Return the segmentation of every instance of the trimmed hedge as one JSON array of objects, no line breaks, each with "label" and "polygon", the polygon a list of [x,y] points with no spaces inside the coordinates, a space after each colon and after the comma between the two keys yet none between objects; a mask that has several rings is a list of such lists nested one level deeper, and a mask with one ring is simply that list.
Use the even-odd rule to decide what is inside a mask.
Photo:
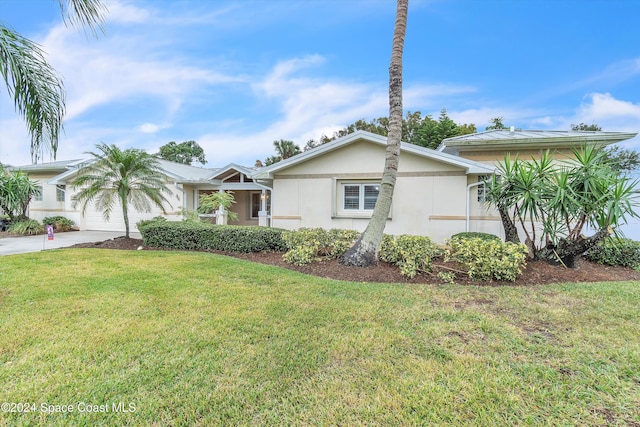
[{"label": "trimmed hedge", "polygon": [[136,225],[142,236],[144,245],[148,246],[171,249],[192,250],[217,250],[227,252],[236,252],[243,253],[267,251],[284,251],[286,247],[282,237],[282,229],[254,226],[217,225],[205,223],[188,221],[178,222],[154,219],[140,222]]},{"label": "trimmed hedge", "polygon": [[584,254],[584,258],[592,262],[614,266],[622,266],[636,269],[640,269],[640,242],[625,238],[618,238],[612,237],[603,240]]}]

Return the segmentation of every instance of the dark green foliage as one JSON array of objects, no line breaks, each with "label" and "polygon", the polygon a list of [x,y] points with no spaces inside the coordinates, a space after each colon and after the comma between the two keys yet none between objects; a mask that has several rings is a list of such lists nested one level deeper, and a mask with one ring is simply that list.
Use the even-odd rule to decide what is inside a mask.
[{"label": "dark green foliage", "polygon": [[243,253],[267,251],[282,251],[286,249],[282,236],[283,230],[275,228],[251,226],[215,225],[206,223],[162,221],[155,219],[138,223],[138,228],[143,238],[144,245],[170,249],[195,250],[217,250],[227,252],[238,252]]},{"label": "dark green foliage", "polygon": [[571,124],[571,129],[574,131],[602,131],[602,128],[598,125],[594,123],[593,123],[589,125],[583,122],[579,123],[581,124]]},{"label": "dark green foliage", "polygon": [[[425,147],[434,149],[439,146],[443,139],[456,136],[475,133],[476,129],[475,124],[457,124],[448,116],[445,108],[443,108],[437,120],[428,115],[422,117],[421,112],[408,112],[406,117],[402,118],[402,141]],[[308,140],[305,150],[324,144],[359,130],[366,131],[384,136],[388,136],[389,119],[386,116],[368,121],[361,119],[336,132],[330,137],[324,135],[318,140]]]},{"label": "dark green foliage", "polygon": [[476,238],[487,241],[495,240],[500,241],[501,239],[497,236],[492,234],[480,232],[462,232],[456,234],[452,236],[450,240],[459,239],[467,239]]},{"label": "dark green foliage", "polygon": [[266,158],[264,162],[265,166],[269,166],[278,162],[294,156],[302,152],[299,146],[292,141],[286,140],[280,139],[282,140],[274,141],[273,144],[277,155]]},{"label": "dark green foliage", "polygon": [[26,235],[35,235],[44,233],[44,226],[39,222],[35,220],[29,219],[24,220],[13,221],[8,228],[8,232],[15,234]]},{"label": "dark green foliage", "polygon": [[203,165],[207,163],[204,151],[202,147],[194,141],[190,140],[177,144],[176,142],[172,141],[160,147],[159,152],[157,156],[166,160],[184,164],[191,165],[193,161],[197,161]]},{"label": "dark green foliage", "polygon": [[42,221],[42,225],[52,225],[55,231],[62,232],[71,230],[74,224],[71,220],[62,216],[53,216],[51,217],[45,217]]},{"label": "dark green foliage", "polygon": [[492,130],[498,130],[507,129],[503,122],[504,117],[495,117],[490,119],[490,123],[493,123],[489,126],[485,127],[486,132],[487,131]]},{"label": "dark green foliage", "polygon": [[33,196],[41,194],[41,187],[34,181],[30,180],[27,174],[19,170],[15,171],[8,170],[0,165],[0,212],[8,215],[10,220],[17,219],[27,219],[27,210],[29,203]]},{"label": "dark green foliage", "polygon": [[142,220],[136,223],[138,229],[142,234],[141,230],[149,225],[160,223],[166,223],[167,219],[165,217],[161,216],[157,216],[153,218],[148,220]]},{"label": "dark green foliage", "polygon": [[640,242],[625,238],[617,238],[614,237],[603,240],[584,254],[584,256],[588,261],[614,266],[619,266],[630,267],[636,269],[640,268]]}]

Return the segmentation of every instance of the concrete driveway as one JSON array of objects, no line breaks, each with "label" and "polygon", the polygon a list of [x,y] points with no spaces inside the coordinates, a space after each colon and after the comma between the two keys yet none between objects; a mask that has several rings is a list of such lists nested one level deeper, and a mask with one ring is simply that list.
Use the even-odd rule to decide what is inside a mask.
[{"label": "concrete driveway", "polygon": [[[53,240],[48,240],[47,235],[12,237],[0,238],[0,256],[23,253],[34,252],[71,246],[78,243],[97,242],[124,236],[124,232],[90,231],[75,231],[71,232],[56,233]],[[130,237],[140,239],[140,233],[130,233]]]}]

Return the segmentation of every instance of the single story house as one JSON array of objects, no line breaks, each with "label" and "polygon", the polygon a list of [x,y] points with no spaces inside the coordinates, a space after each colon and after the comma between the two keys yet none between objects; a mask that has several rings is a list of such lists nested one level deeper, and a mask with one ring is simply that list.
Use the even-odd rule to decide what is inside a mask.
[{"label": "single story house", "polygon": [[[341,228],[364,230],[376,201],[384,164],[386,137],[363,131],[358,131],[269,166],[253,168],[232,164],[216,169],[207,169],[160,160],[169,187],[171,206],[166,206],[168,220],[180,220],[184,212],[197,209],[199,196],[214,191],[233,191],[236,203],[232,209],[240,219],[233,224],[270,226],[288,229],[304,227]],[[407,234],[426,235],[440,242],[454,234],[467,230],[503,234],[499,216],[485,205],[482,182],[496,171],[496,166],[507,153],[525,159],[538,156],[549,149],[559,157],[568,156],[572,148],[588,144],[607,145],[633,138],[635,133],[568,131],[524,131],[511,128],[484,132],[446,139],[436,151],[402,142],[397,180],[391,210],[385,231],[390,234]],[[115,208],[109,222],[104,221],[101,213],[90,207],[84,216],[71,202],[73,191],[69,185],[82,165],[81,160],[27,166],[20,168],[43,186],[43,194],[40,200],[33,200],[30,206],[30,216],[35,219],[60,214],[71,219],[82,229],[124,231],[124,225]],[[149,213],[131,211],[130,224],[163,214],[158,208]]]},{"label": "single story house", "polygon": [[[268,200],[265,195],[269,193],[262,184],[258,184],[251,179],[252,169],[233,164],[217,169],[207,169],[159,159],[161,168],[166,177],[165,184],[170,192],[164,195],[170,203],[164,206],[166,213],[154,206],[150,212],[140,212],[133,209],[129,209],[129,219],[132,230],[136,232],[135,225],[138,221],[164,215],[169,220],[181,220],[185,212],[196,210],[200,196],[215,191],[233,191],[236,202],[233,210],[238,214],[238,221],[233,223],[240,225],[259,225],[259,213]],[[124,231],[124,223],[119,205],[115,206],[111,213],[109,222],[104,220],[103,213],[90,204],[83,216],[80,205],[74,208],[72,197],[77,191],[72,188],[71,184],[87,160],[73,160],[31,165],[18,168],[27,173],[31,179],[37,182],[41,188],[41,195],[31,201],[28,213],[31,219],[41,220],[46,217],[59,215],[69,218],[82,230]],[[266,211],[263,218],[266,222]]]}]

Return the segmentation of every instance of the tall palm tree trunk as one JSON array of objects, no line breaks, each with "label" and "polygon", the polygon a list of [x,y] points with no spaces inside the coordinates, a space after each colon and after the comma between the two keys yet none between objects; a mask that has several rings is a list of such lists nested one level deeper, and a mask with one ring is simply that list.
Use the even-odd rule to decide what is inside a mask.
[{"label": "tall palm tree trunk", "polygon": [[402,59],[408,11],[408,0],[398,0],[397,5],[391,59],[389,70],[389,126],[384,169],[379,194],[371,218],[365,231],[351,248],[341,257],[341,262],[346,265],[365,267],[377,264],[379,248],[390,209],[397,175],[400,153],[400,145],[402,133]]}]

